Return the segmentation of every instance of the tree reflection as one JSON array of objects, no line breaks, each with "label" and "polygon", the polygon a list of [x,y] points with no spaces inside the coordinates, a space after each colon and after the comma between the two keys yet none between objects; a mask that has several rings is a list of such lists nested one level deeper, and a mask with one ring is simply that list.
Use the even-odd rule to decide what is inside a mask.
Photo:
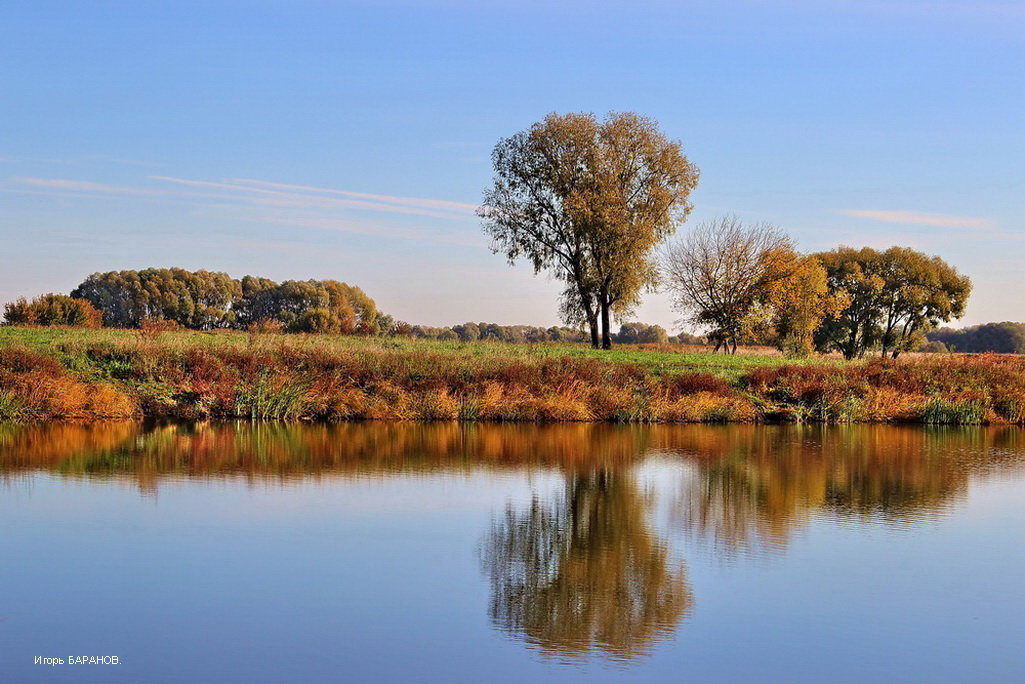
[{"label": "tree reflection", "polygon": [[672,562],[668,550],[648,526],[646,505],[627,471],[603,470],[569,474],[564,495],[549,506],[536,497],[523,513],[508,507],[503,518],[495,522],[482,547],[482,560],[492,586],[490,616],[498,626],[517,635],[549,655],[580,659],[596,650],[612,659],[627,660],[646,654],[655,642],[672,635],[694,601],[681,564]]},{"label": "tree reflection", "polygon": [[994,467],[1012,452],[1018,455],[1011,460],[1020,463],[1023,432],[1019,429],[937,429],[885,426],[735,426],[715,428],[702,426],[652,441],[656,449],[667,443],[695,467],[693,476],[677,497],[677,517],[691,535],[711,542],[722,552],[782,549],[794,532],[816,513],[874,518],[884,523],[904,524],[946,512],[965,496],[970,475]]}]

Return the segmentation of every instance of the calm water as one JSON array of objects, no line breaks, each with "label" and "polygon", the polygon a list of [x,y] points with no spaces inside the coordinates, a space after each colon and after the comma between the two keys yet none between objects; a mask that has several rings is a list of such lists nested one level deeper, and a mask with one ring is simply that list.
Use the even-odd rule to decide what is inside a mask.
[{"label": "calm water", "polygon": [[[1025,675],[1025,430],[978,428],[680,426],[676,427],[372,425],[324,426],[241,425],[0,427],[0,681],[475,681],[624,680],[645,681],[1023,681]],[[117,656],[120,665],[33,665],[35,656],[64,658],[74,655]]]}]

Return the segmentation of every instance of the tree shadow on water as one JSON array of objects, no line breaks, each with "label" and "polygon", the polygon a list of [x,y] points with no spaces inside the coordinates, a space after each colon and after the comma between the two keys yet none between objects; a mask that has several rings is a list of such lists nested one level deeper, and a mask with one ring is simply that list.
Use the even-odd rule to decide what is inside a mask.
[{"label": "tree shadow on water", "polygon": [[655,644],[673,636],[680,622],[690,613],[694,599],[682,564],[676,561],[648,524],[645,501],[628,472],[598,471],[568,474],[564,494],[549,504],[535,497],[526,511],[508,507],[504,514],[496,517],[481,546],[482,565],[491,582],[490,616],[495,625],[550,657],[574,663],[598,654],[611,662],[624,663],[649,654]]}]

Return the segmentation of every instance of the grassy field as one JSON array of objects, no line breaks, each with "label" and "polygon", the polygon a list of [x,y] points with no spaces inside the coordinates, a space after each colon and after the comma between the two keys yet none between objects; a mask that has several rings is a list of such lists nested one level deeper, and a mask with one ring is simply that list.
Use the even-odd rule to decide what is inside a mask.
[{"label": "grassy field", "polygon": [[946,424],[1025,423],[1025,356],[926,355],[893,361],[873,360],[854,362],[822,357],[797,361],[765,352],[729,356],[671,346],[622,346],[607,352],[569,344],[456,343],[409,339],[181,331],[175,332],[0,327],[0,421],[89,420],[149,417],[177,419],[404,420],[656,422],[912,422]]},{"label": "grassy field", "polygon": [[146,336],[134,330],[0,326],[0,347],[20,346],[70,362],[90,345],[117,343],[126,345],[158,343],[165,346],[211,349],[286,347],[297,349],[315,349],[335,351],[382,351],[413,354],[436,354],[469,359],[491,358],[532,360],[558,358],[593,359],[605,362],[637,365],[656,375],[692,372],[709,373],[734,384],[752,368],[788,365],[837,365],[844,362],[836,358],[787,359],[769,348],[748,348],[733,356],[711,353],[710,349],[678,345],[618,345],[610,350],[596,350],[579,343],[512,344],[497,342],[460,343],[401,337],[379,337],[371,338],[337,335],[313,335],[253,334],[237,331],[175,331]]}]

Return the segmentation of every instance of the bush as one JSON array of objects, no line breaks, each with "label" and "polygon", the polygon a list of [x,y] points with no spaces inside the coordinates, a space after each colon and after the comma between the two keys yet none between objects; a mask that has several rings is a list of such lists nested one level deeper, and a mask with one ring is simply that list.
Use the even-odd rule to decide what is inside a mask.
[{"label": "bush", "polygon": [[66,326],[95,328],[100,326],[102,321],[101,313],[87,301],[58,294],[46,294],[29,301],[23,298],[6,305],[4,316],[6,324],[14,325]]}]

